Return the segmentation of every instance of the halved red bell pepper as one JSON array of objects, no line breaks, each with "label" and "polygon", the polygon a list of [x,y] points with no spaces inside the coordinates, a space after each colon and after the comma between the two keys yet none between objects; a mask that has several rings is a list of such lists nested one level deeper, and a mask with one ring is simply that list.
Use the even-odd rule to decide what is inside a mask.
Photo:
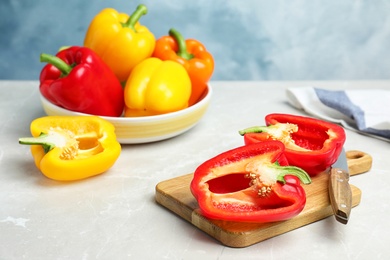
[{"label": "halved red bell pepper", "polygon": [[268,140],[278,140],[284,143],[286,147],[285,154],[289,164],[302,168],[312,176],[328,170],[331,165],[335,163],[341,152],[344,142],[345,144],[346,137],[344,129],[338,125],[318,119],[308,117],[286,114],[270,114],[265,117],[266,126],[258,126],[252,127],[239,131],[240,135],[244,135],[244,141],[246,145]]},{"label": "halved red bell pepper", "polygon": [[41,61],[49,63],[43,67],[40,76],[40,91],[44,97],[54,104],[73,111],[102,116],[120,116],[124,109],[124,94],[123,89],[119,81],[111,70],[100,58],[95,52],[86,47],[73,46],[59,51],[55,56],[45,54],[41,54]]},{"label": "halved red bell pepper", "polygon": [[284,156],[284,144],[278,141],[268,141],[240,147],[222,153],[200,165],[194,173],[190,188],[192,193],[197,200],[203,215],[209,218],[229,221],[250,222],[269,222],[285,220],[294,217],[302,211],[306,202],[306,197],[304,189],[300,184],[300,180],[307,185],[311,182],[309,175],[301,169],[293,166],[286,166],[286,160]]}]

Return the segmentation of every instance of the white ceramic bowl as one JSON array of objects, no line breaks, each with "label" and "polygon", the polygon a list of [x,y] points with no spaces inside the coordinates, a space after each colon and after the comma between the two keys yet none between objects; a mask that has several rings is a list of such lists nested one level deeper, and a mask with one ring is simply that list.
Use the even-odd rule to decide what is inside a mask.
[{"label": "white ceramic bowl", "polygon": [[[115,127],[118,141],[123,144],[132,144],[153,142],[170,138],[181,134],[195,126],[205,113],[210,102],[212,90],[209,84],[206,92],[199,102],[185,109],[170,113],[155,116],[133,117],[110,117],[100,116],[103,118],[112,123]],[[89,114],[87,114],[71,111],[55,105],[46,99],[41,94],[41,100],[44,110],[47,115],[64,115],[71,116],[77,115],[84,116]]]}]

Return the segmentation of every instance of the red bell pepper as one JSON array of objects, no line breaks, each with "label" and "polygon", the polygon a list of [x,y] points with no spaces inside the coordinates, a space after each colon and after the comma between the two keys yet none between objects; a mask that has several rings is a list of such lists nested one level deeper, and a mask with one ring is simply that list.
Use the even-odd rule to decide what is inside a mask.
[{"label": "red bell pepper", "polygon": [[278,140],[284,143],[286,147],[285,154],[289,164],[302,168],[312,176],[328,170],[331,165],[335,163],[341,151],[346,138],[345,132],[343,128],[335,124],[313,118],[286,114],[270,114],[265,117],[266,126],[258,126],[249,128],[239,131],[240,135],[244,135],[244,141],[246,145],[268,140]]},{"label": "red bell pepper", "polygon": [[169,36],[163,36],[156,41],[156,45],[152,56],[164,60],[171,60],[182,64],[187,71],[191,80],[192,88],[192,92],[189,101],[189,106],[197,103],[207,88],[207,84],[213,74],[214,68],[214,60],[212,55],[208,52],[203,44],[194,39],[189,39],[185,40],[181,34],[176,29],[169,29]]},{"label": "red bell pepper", "polygon": [[286,166],[287,161],[284,156],[284,144],[278,141],[268,141],[240,147],[222,153],[200,165],[194,173],[190,188],[192,193],[197,200],[202,214],[209,218],[229,221],[250,222],[269,222],[285,220],[294,217],[302,211],[306,202],[306,197],[304,189],[300,184],[300,180],[307,185],[311,182],[309,175],[301,169],[293,166]]},{"label": "red bell pepper", "polygon": [[123,88],[113,72],[109,68],[90,48],[73,46],[69,48],[61,50],[54,56],[46,54],[41,54],[41,62],[49,62],[43,68],[40,75],[40,91],[44,97],[54,104],[73,111],[102,116],[120,116],[124,108],[124,95]]}]

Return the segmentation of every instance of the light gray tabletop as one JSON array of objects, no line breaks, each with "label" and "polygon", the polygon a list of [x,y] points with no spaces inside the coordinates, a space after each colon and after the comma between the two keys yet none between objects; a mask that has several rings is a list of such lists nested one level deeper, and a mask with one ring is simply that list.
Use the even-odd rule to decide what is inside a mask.
[{"label": "light gray tabletop", "polygon": [[390,89],[390,81],[369,81],[339,82],[335,81],[307,82],[211,82],[214,91],[211,104],[204,118],[190,131],[171,139],[149,144],[123,145],[121,154],[115,165],[107,173],[82,181],[67,183],[56,182],[46,178],[35,168],[29,147],[18,145],[18,137],[30,136],[29,127],[31,120],[45,115],[41,106],[37,81],[0,81],[0,259],[238,259],[385,259],[390,253],[388,238],[390,231],[390,223],[387,219],[390,214],[390,172],[389,167],[390,143],[361,135],[347,130],[346,150],[359,150],[369,153],[373,158],[373,165],[370,172],[351,177],[350,183],[362,189],[361,204],[352,209],[351,217],[347,225],[342,225],[331,217],[242,249],[226,247],[203,232],[156,203],[154,199],[156,183],[192,172],[199,164],[217,154],[243,144],[243,139],[236,131],[249,126],[263,124],[265,115],[274,112],[304,114],[288,105],[284,89],[294,86],[314,86],[333,89],[370,88],[374,87]]}]

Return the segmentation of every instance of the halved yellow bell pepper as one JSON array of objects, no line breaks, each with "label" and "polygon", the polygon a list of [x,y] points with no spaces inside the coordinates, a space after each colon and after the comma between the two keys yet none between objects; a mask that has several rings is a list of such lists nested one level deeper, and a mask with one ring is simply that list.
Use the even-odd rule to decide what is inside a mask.
[{"label": "halved yellow bell pepper", "polygon": [[125,86],[124,92],[125,100],[125,117],[138,116],[146,116],[163,114],[180,110],[188,107],[188,103],[191,93],[191,82],[188,74],[182,65],[173,61],[163,61],[157,58],[148,58],[143,61],[134,68]]},{"label": "halved yellow bell pepper", "polygon": [[114,126],[109,122],[97,116],[48,116],[36,119],[31,123],[30,128],[33,137],[20,138],[18,143],[31,145],[31,151],[37,168],[47,177],[56,180],[66,181],[84,179],[104,172],[111,168],[119,156],[121,151],[121,146],[116,139],[115,130]]},{"label": "halved yellow bell pepper", "polygon": [[113,71],[119,80],[123,82],[127,79],[133,67],[143,60],[151,56],[154,50],[155,44],[155,38],[148,28],[141,25],[138,21],[142,15],[147,14],[147,7],[141,4],[137,8],[130,16],[124,13],[120,13],[112,8],[108,8],[104,9],[94,17],[89,26],[84,41],[84,46],[93,49]]}]

